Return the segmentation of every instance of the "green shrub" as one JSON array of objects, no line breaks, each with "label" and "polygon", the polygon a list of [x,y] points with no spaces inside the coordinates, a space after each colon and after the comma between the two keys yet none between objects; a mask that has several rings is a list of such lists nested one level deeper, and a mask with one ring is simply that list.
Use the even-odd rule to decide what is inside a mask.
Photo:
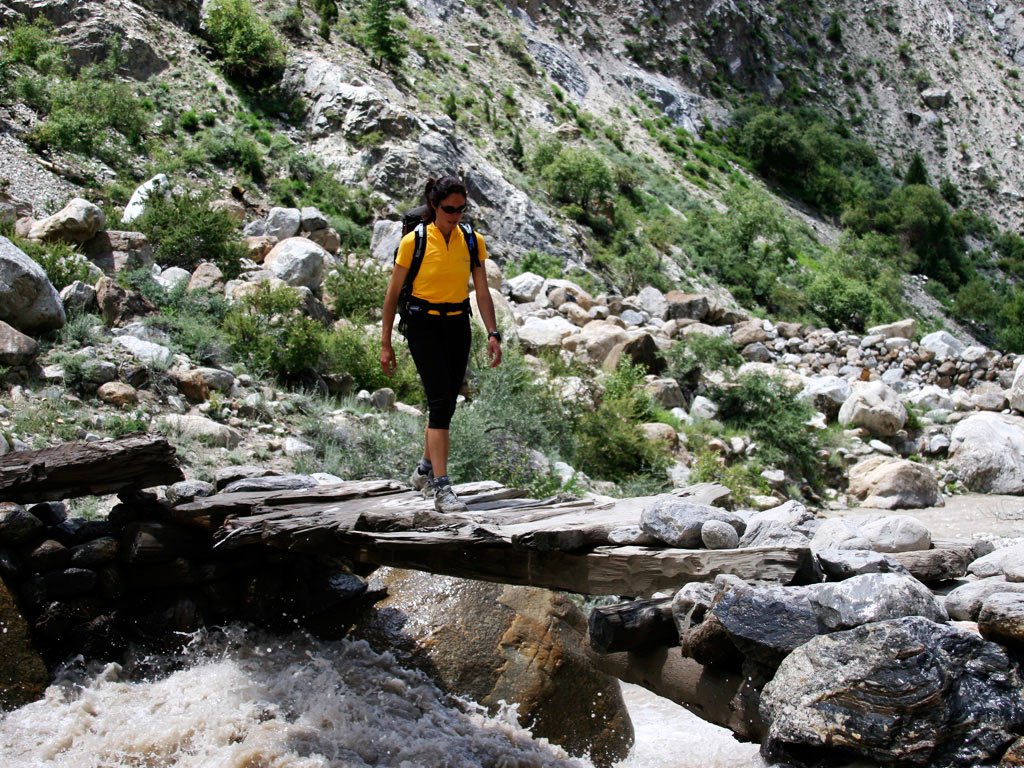
[{"label": "green shrub", "polygon": [[272,288],[266,283],[260,283],[255,290],[242,298],[226,313],[223,326],[234,353],[254,371],[271,374],[283,380],[295,379],[308,372],[318,370],[326,347],[325,330],[310,318],[298,313],[300,298],[296,290],[287,286]]},{"label": "green shrub", "polygon": [[225,211],[212,209],[209,204],[209,195],[186,193],[178,195],[152,195],[147,199],[144,212],[133,224],[151,240],[154,251],[154,258],[162,267],[177,266],[192,271],[201,261],[210,261],[217,265],[227,279],[239,275],[240,260],[247,254],[236,223]]},{"label": "green shrub", "polygon": [[655,413],[653,403],[641,385],[643,378],[642,370],[627,363],[621,364],[605,384],[605,392],[596,409],[580,415],[575,431],[576,443],[575,466],[593,478],[619,482],[635,476],[646,476],[665,480],[661,476],[669,463],[669,458],[661,446],[647,439],[639,425],[654,418]]},{"label": "green shrub", "polygon": [[356,326],[342,326],[326,335],[323,364],[325,372],[333,374],[347,374],[353,377],[357,389],[366,389],[370,391],[385,387],[393,389],[400,400],[410,403],[422,402],[423,397],[422,390],[415,367],[405,345],[401,343],[395,343],[397,370],[391,377],[385,376],[380,363],[380,338],[367,333],[364,328]]},{"label": "green shrub", "polygon": [[342,262],[325,277],[325,292],[331,299],[331,307],[336,315],[358,321],[368,319],[380,310],[391,271],[381,268],[375,264],[367,268],[360,266],[351,266],[346,262]]},{"label": "green shrub", "polygon": [[7,30],[3,51],[3,60],[12,64],[22,64],[32,68],[43,74],[63,74],[65,67],[66,49],[54,39],[53,24],[41,16],[30,23],[22,21],[15,24]]},{"label": "green shrub", "polygon": [[40,265],[49,280],[58,291],[76,281],[92,284],[90,263],[86,257],[74,250],[73,246],[63,243],[44,244],[15,237],[15,244],[27,255]]},{"label": "green shrub", "polygon": [[675,342],[667,351],[665,355],[667,363],[666,375],[676,380],[684,391],[695,391],[700,374],[704,371],[731,371],[741,365],[743,360],[729,338],[699,334],[690,334]]},{"label": "green shrub", "polygon": [[550,254],[538,251],[528,251],[520,260],[507,262],[504,266],[503,272],[508,279],[524,273],[530,272],[549,279],[560,278],[564,275],[565,263],[563,258]]},{"label": "green shrub", "polygon": [[805,424],[815,414],[812,406],[796,398],[797,392],[791,389],[780,379],[757,372],[741,376],[734,384],[721,387],[712,395],[719,408],[718,419],[728,427],[747,432],[757,444],[757,456],[766,464],[785,469],[791,475],[804,478],[813,487],[820,483],[820,469],[816,455],[820,442],[818,432]]},{"label": "green shrub", "polygon": [[20,78],[16,86],[21,92],[21,96],[34,107],[47,113],[46,117],[28,133],[27,139],[35,148],[50,148],[89,155],[98,154],[106,161],[115,165],[123,165],[123,159],[114,138],[118,135],[133,146],[140,146],[149,128],[150,119],[148,106],[135,95],[131,86],[115,77],[113,61],[101,65],[86,67],[73,78],[59,78],[43,92],[38,89],[43,87],[31,77]]},{"label": "green shrub", "polygon": [[284,48],[268,23],[258,16],[249,0],[213,0],[207,7],[205,22],[206,33],[213,47],[221,58],[227,76],[257,85],[262,85],[279,77],[285,65]]},{"label": "green shrub", "polygon": [[543,169],[542,174],[556,200],[565,203],[574,203],[580,206],[584,212],[589,211],[592,204],[610,195],[613,189],[613,180],[610,168],[603,158],[592,150],[581,148],[563,148]]}]

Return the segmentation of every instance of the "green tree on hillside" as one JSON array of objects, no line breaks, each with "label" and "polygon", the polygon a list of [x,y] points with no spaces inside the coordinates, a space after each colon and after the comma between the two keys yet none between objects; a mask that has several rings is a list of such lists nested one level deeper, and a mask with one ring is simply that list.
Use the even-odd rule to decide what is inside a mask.
[{"label": "green tree on hillside", "polygon": [[225,73],[230,77],[260,85],[279,77],[285,63],[284,48],[269,24],[258,15],[249,0],[214,0],[209,4],[204,24],[209,40],[223,62]]},{"label": "green tree on hillside", "polygon": [[406,53],[404,42],[398,33],[398,28],[394,16],[394,11],[397,5],[396,0],[368,0],[365,7],[364,16],[366,42],[378,62],[378,66],[386,63],[397,68],[402,64]]},{"label": "green tree on hillside", "polygon": [[948,205],[936,189],[922,185],[908,185],[895,190],[889,198],[888,205],[877,219],[878,229],[898,236],[906,252],[916,255],[916,261],[911,268],[939,281],[951,288],[961,284],[967,276],[967,268],[960,244],[956,240]]},{"label": "green tree on hillside", "polygon": [[923,158],[919,152],[915,152],[911,159],[907,170],[903,178],[904,185],[929,185],[929,180],[927,170]]}]

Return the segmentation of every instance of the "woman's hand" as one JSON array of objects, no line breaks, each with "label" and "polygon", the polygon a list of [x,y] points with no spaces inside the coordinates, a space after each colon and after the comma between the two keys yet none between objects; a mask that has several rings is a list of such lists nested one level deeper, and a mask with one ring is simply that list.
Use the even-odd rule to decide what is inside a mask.
[{"label": "woman's hand", "polygon": [[381,350],[380,359],[383,372],[390,377],[395,373],[396,367],[396,360],[393,348],[390,344],[383,344]]},{"label": "woman's hand", "polygon": [[497,367],[502,362],[502,351],[501,342],[496,338],[490,335],[487,342],[489,363],[492,368]]}]

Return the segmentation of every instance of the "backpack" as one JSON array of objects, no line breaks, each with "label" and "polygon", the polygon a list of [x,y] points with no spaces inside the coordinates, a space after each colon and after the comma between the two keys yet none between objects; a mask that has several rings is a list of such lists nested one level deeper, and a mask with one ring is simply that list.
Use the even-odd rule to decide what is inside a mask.
[{"label": "backpack", "polygon": [[[426,233],[426,222],[422,219],[427,206],[420,206],[409,211],[402,216],[402,237],[411,232],[415,233],[413,256],[406,278],[399,292],[397,311],[400,318],[397,327],[402,336],[407,336],[408,324],[413,298],[412,294],[413,284],[423,260],[427,240]],[[471,225],[460,222],[459,226],[466,240],[471,260],[471,270],[480,265],[478,244],[475,233]],[[429,310],[435,306],[416,298],[416,308]],[[465,311],[469,311],[468,298],[461,307]],[[393,258],[397,259],[398,248],[396,248]]]}]

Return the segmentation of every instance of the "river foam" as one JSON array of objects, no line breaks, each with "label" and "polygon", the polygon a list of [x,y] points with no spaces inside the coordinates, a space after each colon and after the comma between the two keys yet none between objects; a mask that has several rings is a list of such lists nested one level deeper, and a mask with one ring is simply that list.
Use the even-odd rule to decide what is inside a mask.
[{"label": "river foam", "polygon": [[[363,641],[319,641],[302,634],[281,637],[235,627],[196,636],[184,656],[140,659],[125,669],[115,664],[88,673],[68,674],[48,689],[44,699],[4,715],[0,722],[0,764],[6,768],[356,768],[371,766],[406,768],[589,768],[590,762],[569,758],[559,747],[537,739],[518,725],[511,707],[493,717],[471,702],[452,700],[422,673],[402,668],[390,653],[377,654]],[[761,766],[754,746],[734,743],[728,733],[635,686],[626,686],[625,694],[637,729],[637,745],[620,768],[733,768]]]}]

